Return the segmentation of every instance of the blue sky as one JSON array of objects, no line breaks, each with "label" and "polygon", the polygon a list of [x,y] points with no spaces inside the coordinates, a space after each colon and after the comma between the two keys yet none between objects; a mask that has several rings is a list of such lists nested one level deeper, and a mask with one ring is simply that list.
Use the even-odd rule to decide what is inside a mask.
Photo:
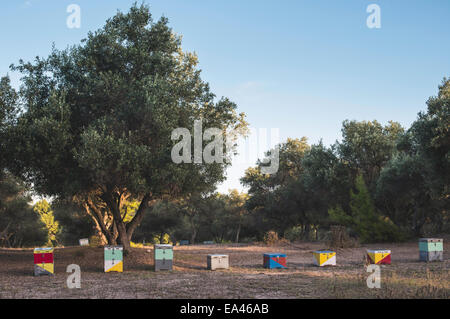
[{"label": "blue sky", "polygon": [[[317,143],[321,137],[327,146],[339,138],[342,121],[346,119],[363,120],[377,120],[383,124],[390,120],[398,121],[406,128],[414,121],[418,112],[426,109],[425,103],[428,97],[436,94],[438,85],[444,76],[450,76],[450,1],[446,0],[383,0],[284,0],[279,1],[231,0],[157,0],[147,1],[156,20],[162,15],[169,17],[170,25],[176,33],[183,35],[183,48],[188,51],[195,51],[198,55],[204,79],[210,83],[212,90],[218,97],[226,96],[237,103],[240,111],[245,112],[252,128],[278,128],[281,142],[288,137],[308,137],[310,143]],[[100,28],[117,10],[126,11],[134,1],[118,0],[30,0],[26,1],[1,1],[0,8],[1,48],[0,53],[0,74],[5,76],[11,63],[17,63],[18,59],[31,60],[37,55],[45,56],[49,53],[53,42],[60,49],[79,42],[89,31]],[[220,192],[231,188],[242,189],[238,181],[248,164],[236,164],[228,171],[228,181],[219,187]],[[81,29],[68,29],[66,7],[71,4],[78,4],[81,9]],[[369,29],[365,23],[369,14],[365,9],[371,4],[378,4],[381,9],[381,29]],[[10,72],[14,85],[18,85],[18,76]]]}]

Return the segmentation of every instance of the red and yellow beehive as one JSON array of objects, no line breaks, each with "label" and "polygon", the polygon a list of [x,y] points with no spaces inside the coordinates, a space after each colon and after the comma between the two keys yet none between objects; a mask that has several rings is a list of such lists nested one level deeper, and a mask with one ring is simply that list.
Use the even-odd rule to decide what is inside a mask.
[{"label": "red and yellow beehive", "polygon": [[54,259],[53,248],[49,248],[47,247],[45,248],[35,248],[34,251],[34,274],[35,276],[46,275],[53,275],[54,273]]},{"label": "red and yellow beehive", "polygon": [[391,250],[373,249],[371,250],[367,250],[367,261],[371,264],[391,264]]}]

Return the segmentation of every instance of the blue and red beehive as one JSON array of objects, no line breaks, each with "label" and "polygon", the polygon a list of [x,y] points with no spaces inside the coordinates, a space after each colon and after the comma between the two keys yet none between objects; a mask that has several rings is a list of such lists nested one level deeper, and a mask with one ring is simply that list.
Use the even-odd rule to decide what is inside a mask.
[{"label": "blue and red beehive", "polygon": [[287,268],[286,261],[286,254],[274,253],[265,253],[267,254],[263,254],[263,262],[264,268],[274,269],[275,268]]}]

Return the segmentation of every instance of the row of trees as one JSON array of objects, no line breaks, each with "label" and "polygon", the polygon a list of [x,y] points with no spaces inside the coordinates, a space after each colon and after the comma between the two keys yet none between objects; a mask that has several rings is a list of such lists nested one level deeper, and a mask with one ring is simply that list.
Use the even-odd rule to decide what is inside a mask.
[{"label": "row of trees", "polygon": [[[226,195],[214,193],[209,195],[199,195],[176,200],[161,200],[154,204],[145,216],[133,236],[133,241],[139,243],[174,243],[187,239],[191,244],[205,241],[226,242],[241,242],[241,233],[248,238],[248,232],[247,211],[244,207],[247,195],[234,190]],[[102,237],[102,233],[82,209],[78,209],[69,203],[53,202],[51,206],[44,199],[34,204],[34,211],[51,223],[44,224],[49,244],[77,245],[79,239],[94,236],[104,244],[108,242]],[[131,220],[139,204],[138,202],[130,202],[124,212],[123,218],[126,224]]]},{"label": "row of trees", "polygon": [[[397,241],[411,237],[450,231],[448,186],[449,180],[449,147],[448,129],[450,80],[444,80],[437,96],[429,99],[427,112],[419,114],[418,118],[407,131],[396,122],[383,126],[376,121],[368,122],[344,121],[342,129],[343,140],[327,147],[322,144],[308,145],[307,139],[289,139],[279,147],[280,163],[278,173],[271,175],[262,174],[260,168],[264,161],[248,169],[241,182],[248,187],[248,194],[234,190],[226,195],[213,192],[193,192],[186,196],[166,197],[152,202],[133,237],[135,242],[174,242],[185,239],[193,243],[209,240],[220,242],[233,242],[261,240],[268,231],[274,231],[290,239],[318,239],[334,224],[346,226],[350,233],[364,242]],[[97,235],[104,244],[109,242],[97,220],[91,216],[86,203],[74,198],[55,198],[51,205],[45,200],[37,202],[33,208],[29,205],[30,197],[26,185],[7,171],[3,171],[0,180],[0,222],[3,245],[18,246],[47,241],[48,244],[77,244],[79,238]],[[141,205],[138,200],[123,200],[120,215],[125,225],[133,221]],[[115,239],[120,237],[112,215],[104,214],[104,224]]]},{"label": "row of trees", "polygon": [[[332,224],[342,224],[363,241],[399,240],[424,234],[428,229],[437,232],[449,231],[449,136],[450,80],[444,80],[437,96],[427,100],[428,109],[406,130],[393,121],[384,126],[377,122],[344,121],[342,129],[342,140],[328,147],[321,144],[309,145],[306,139],[288,139],[279,149],[280,163],[278,172],[272,175],[262,174],[263,161],[247,170],[241,181],[248,189],[248,195],[234,191],[227,195],[215,194],[216,185],[224,180],[228,161],[221,163],[199,163],[194,151],[195,141],[191,146],[191,163],[175,164],[171,157],[174,144],[171,133],[180,127],[194,132],[194,121],[201,120],[205,128],[220,128],[226,141],[230,131],[244,135],[247,128],[244,114],[237,113],[235,104],[226,98],[217,99],[201,76],[196,55],[182,50],[180,37],[169,28],[167,18],[153,22],[148,6],[135,4],[128,13],[119,13],[107,21],[104,27],[90,34],[80,44],[61,51],[54,48],[47,58],[36,58],[34,62],[21,61],[10,69],[22,74],[21,87],[17,90],[12,87],[8,76],[0,79],[0,239],[4,245],[19,246],[41,241],[51,244],[75,244],[79,238],[95,235],[104,243],[121,244],[128,250],[131,241],[151,241],[155,236],[161,239],[168,233],[173,239],[230,241],[237,242],[243,239],[262,239],[264,233],[273,230],[286,237],[316,238]],[[30,190],[37,194],[51,197],[51,203],[40,202],[31,208]],[[226,159],[235,151],[232,146],[222,149]],[[206,143],[213,139],[204,137]]]},{"label": "row of trees", "polygon": [[248,169],[242,181],[249,189],[248,209],[256,214],[262,225],[262,233],[272,228],[283,234],[293,227],[301,228],[303,237],[317,236],[319,229],[325,229],[334,224],[344,225],[363,241],[380,241],[399,240],[412,236],[420,236],[426,233],[450,232],[449,192],[450,172],[450,80],[444,79],[437,96],[429,98],[427,112],[419,114],[417,119],[407,131],[394,121],[385,126],[375,121],[370,122],[344,121],[342,129],[342,141],[328,147],[322,144],[308,145],[306,139],[290,139],[280,146],[280,168],[276,175],[261,175],[261,161],[256,167]]}]

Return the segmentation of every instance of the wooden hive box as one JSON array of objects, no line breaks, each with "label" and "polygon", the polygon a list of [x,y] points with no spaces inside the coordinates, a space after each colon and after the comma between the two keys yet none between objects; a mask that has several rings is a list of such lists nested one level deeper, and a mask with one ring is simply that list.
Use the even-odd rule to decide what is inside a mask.
[{"label": "wooden hive box", "polygon": [[42,248],[35,248],[34,251],[34,274],[35,276],[46,275],[53,275],[54,273],[54,249],[51,247],[46,247]]},{"label": "wooden hive box", "polygon": [[89,246],[89,239],[87,238],[82,238],[84,239],[79,239],[79,245],[82,246]]},{"label": "wooden hive box", "polygon": [[225,269],[229,269],[229,256],[227,255],[213,254],[209,254],[207,257],[207,268],[208,270]]},{"label": "wooden hive box", "polygon": [[157,244],[155,245],[154,246],[154,257],[155,271],[166,270],[167,270],[171,271],[173,267],[173,247],[172,245],[164,244]]},{"label": "wooden hive box", "polygon": [[180,242],[180,246],[183,245],[189,245],[189,240],[181,240]]},{"label": "wooden hive box", "polygon": [[320,267],[330,265],[336,265],[336,252],[328,250],[321,250],[317,251],[313,251],[313,260],[314,264]]},{"label": "wooden hive box", "polygon": [[421,261],[443,261],[443,239],[437,238],[422,238],[420,239],[419,240],[419,257]]},{"label": "wooden hive box", "polygon": [[263,255],[263,264],[264,268],[272,269],[277,268],[287,268],[286,254],[276,253],[266,253],[264,254]]},{"label": "wooden hive box", "polygon": [[371,264],[391,264],[391,252],[390,250],[376,249],[369,249],[371,250],[367,250],[367,261]]},{"label": "wooden hive box", "polygon": [[123,272],[123,246],[105,246],[104,249],[104,271],[107,272]]}]

